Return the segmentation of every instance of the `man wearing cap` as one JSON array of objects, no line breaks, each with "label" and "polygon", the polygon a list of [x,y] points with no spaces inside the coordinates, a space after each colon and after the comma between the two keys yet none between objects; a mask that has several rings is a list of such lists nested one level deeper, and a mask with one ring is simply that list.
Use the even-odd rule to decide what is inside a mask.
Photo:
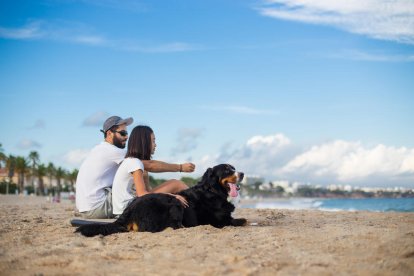
[{"label": "man wearing cap", "polygon": [[[105,120],[102,131],[104,134],[104,141],[94,147],[82,164],[79,170],[76,183],[76,207],[83,218],[109,218],[113,217],[112,204],[112,184],[116,171],[126,155],[124,150],[128,137],[127,126],[133,123],[133,119],[129,118],[123,119],[118,116],[113,116]],[[146,171],[155,172],[173,172],[177,171],[190,172],[194,172],[195,165],[190,163],[180,164],[171,164],[154,160],[149,160],[143,164]]]}]

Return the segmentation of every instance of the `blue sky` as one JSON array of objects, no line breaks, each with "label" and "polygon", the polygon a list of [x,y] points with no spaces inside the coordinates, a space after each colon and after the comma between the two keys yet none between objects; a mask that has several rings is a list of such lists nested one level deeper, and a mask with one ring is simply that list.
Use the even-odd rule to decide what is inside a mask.
[{"label": "blue sky", "polygon": [[[155,131],[158,147],[154,159],[176,162],[193,161],[198,167],[193,177],[199,176],[207,167],[223,162],[230,162],[247,174],[264,176],[267,180],[286,180],[320,184],[349,184],[357,186],[414,186],[414,5],[411,1],[377,1],[279,0],[270,1],[196,0],[166,1],[60,0],[17,1],[0,1],[0,123],[2,127],[0,142],[7,154],[26,155],[33,150],[38,151],[43,162],[51,162],[69,169],[77,168],[90,149],[103,139],[99,131],[105,118],[111,115],[132,116],[137,124],[150,125]],[[181,177],[176,174],[163,174],[155,177]]]}]

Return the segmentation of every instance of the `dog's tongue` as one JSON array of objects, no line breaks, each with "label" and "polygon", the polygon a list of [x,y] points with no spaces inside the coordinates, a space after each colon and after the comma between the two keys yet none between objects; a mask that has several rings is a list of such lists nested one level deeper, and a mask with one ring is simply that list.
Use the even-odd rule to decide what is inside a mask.
[{"label": "dog's tongue", "polygon": [[230,188],[229,195],[232,197],[237,197],[238,195],[237,187],[236,184],[232,183],[228,183]]}]

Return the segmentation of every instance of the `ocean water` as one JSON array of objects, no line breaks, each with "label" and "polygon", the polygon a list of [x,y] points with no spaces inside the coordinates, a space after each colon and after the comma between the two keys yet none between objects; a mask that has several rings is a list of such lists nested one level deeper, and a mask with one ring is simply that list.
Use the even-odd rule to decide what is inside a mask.
[{"label": "ocean water", "polygon": [[364,211],[387,212],[414,212],[414,198],[382,198],[346,199],[331,199],[309,198],[293,198],[289,199],[279,199],[247,200],[241,199],[237,207],[246,208],[252,208],[289,209],[298,210],[305,209],[331,211]]}]

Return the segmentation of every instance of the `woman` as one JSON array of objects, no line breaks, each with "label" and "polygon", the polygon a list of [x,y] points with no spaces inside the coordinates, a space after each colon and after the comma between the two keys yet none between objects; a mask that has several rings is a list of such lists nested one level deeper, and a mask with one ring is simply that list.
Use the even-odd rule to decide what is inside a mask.
[{"label": "woman", "polygon": [[[113,213],[117,215],[121,214],[131,201],[136,197],[142,196],[149,193],[165,193],[170,194],[180,200],[184,207],[188,207],[188,202],[181,196],[170,193],[177,193],[189,187],[184,182],[177,180],[170,180],[163,183],[157,187],[151,190],[144,176],[149,177],[144,170],[144,166],[141,160],[150,160],[155,151],[156,145],[155,140],[155,136],[152,129],[147,126],[138,126],[133,129],[129,138],[126,155],[124,160],[119,167],[115,176],[112,189]],[[180,171],[182,171],[180,164]]]}]

